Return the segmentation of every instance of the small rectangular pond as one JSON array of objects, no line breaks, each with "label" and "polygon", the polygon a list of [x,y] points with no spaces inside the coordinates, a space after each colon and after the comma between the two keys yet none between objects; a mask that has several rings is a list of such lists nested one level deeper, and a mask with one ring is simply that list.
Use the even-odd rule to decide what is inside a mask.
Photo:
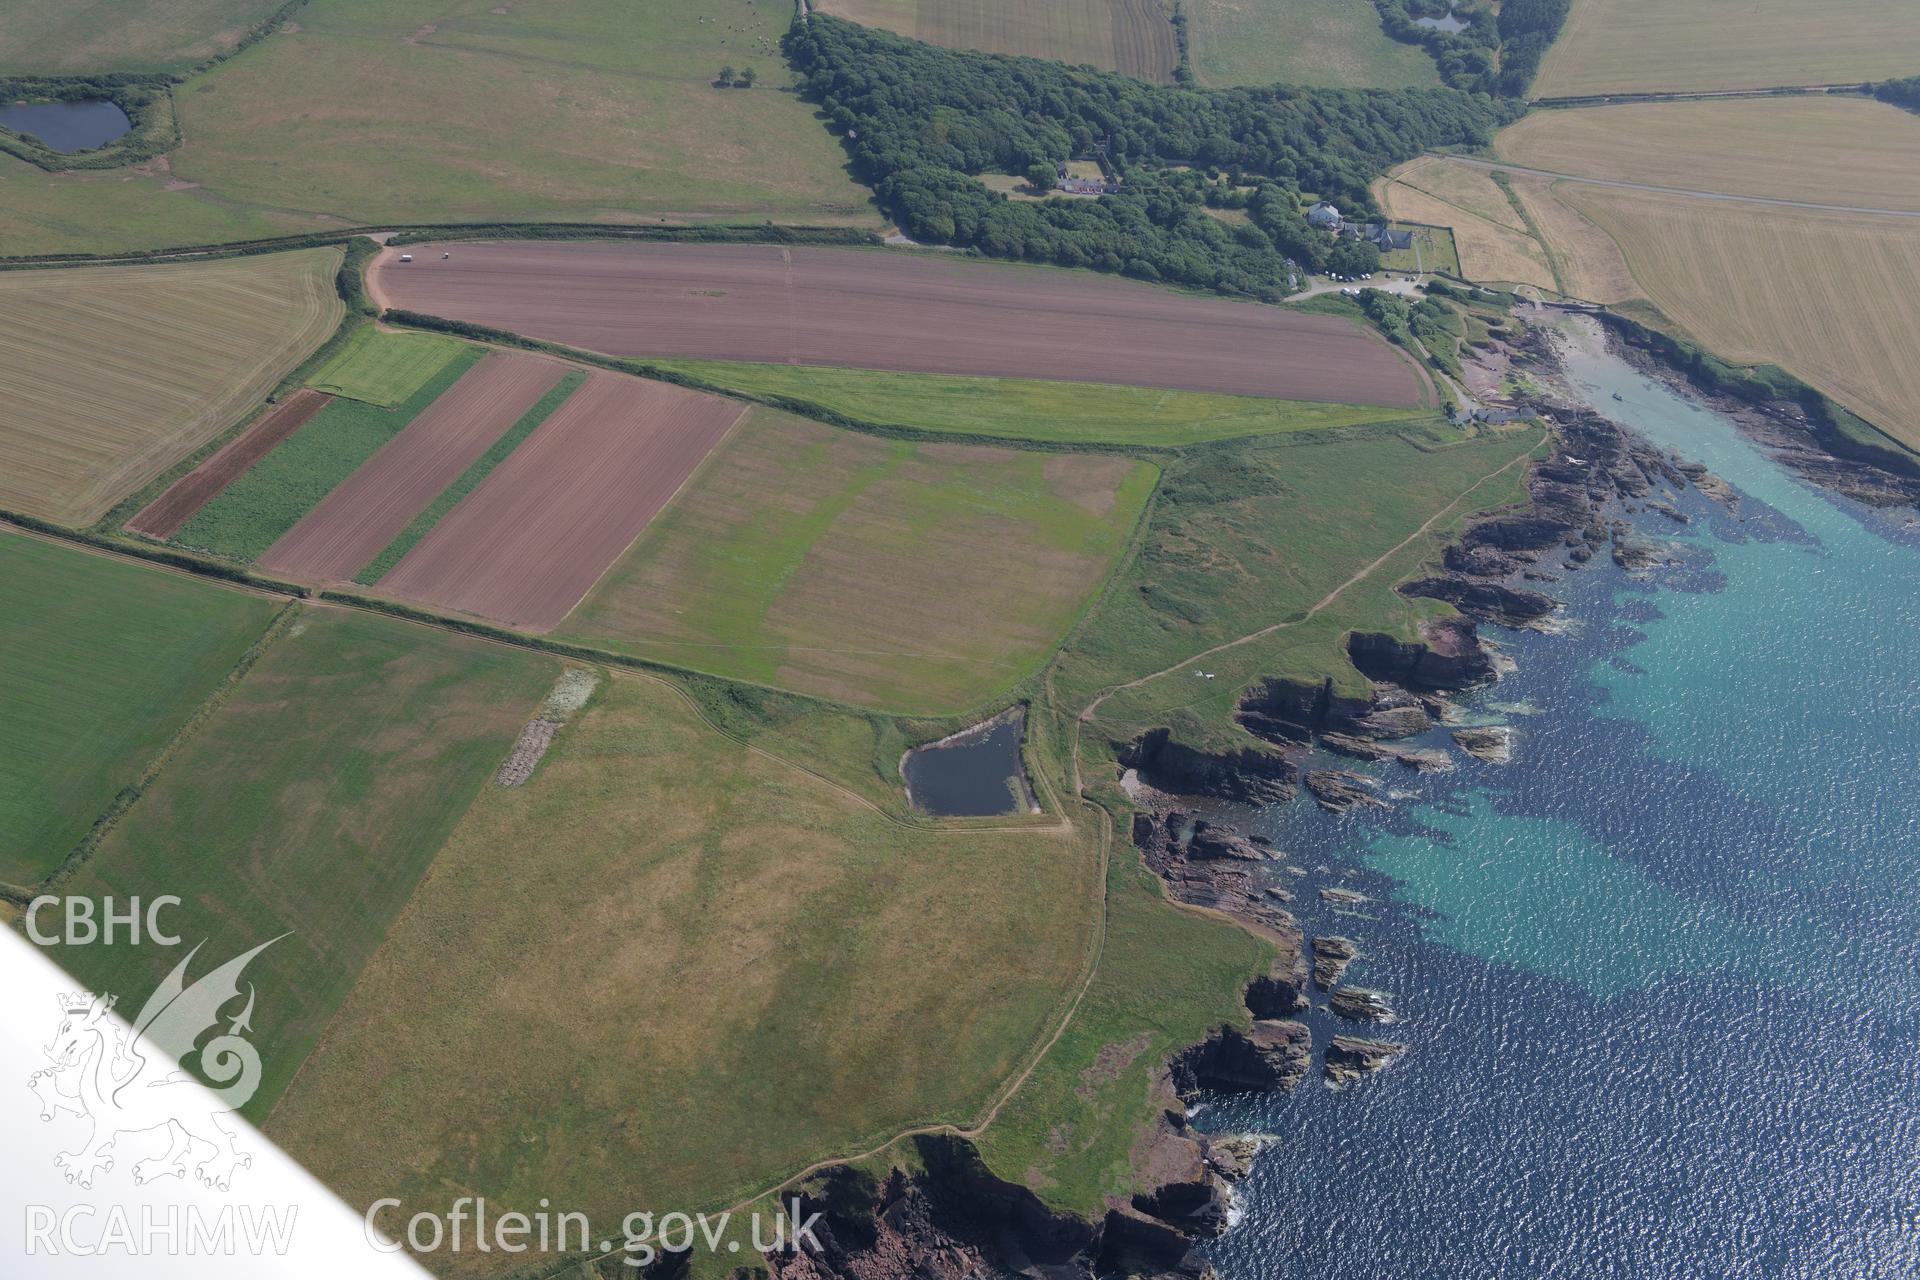
[{"label": "small rectangular pond", "polygon": [[1021,747],[1024,734],[1024,709],[1019,709],[906,754],[900,764],[911,804],[920,811],[935,816],[992,816],[1037,810],[1022,764]]},{"label": "small rectangular pond", "polygon": [[116,103],[103,99],[59,102],[18,102],[0,105],[0,127],[34,137],[56,152],[69,153],[97,148],[126,134],[132,127],[130,119]]}]

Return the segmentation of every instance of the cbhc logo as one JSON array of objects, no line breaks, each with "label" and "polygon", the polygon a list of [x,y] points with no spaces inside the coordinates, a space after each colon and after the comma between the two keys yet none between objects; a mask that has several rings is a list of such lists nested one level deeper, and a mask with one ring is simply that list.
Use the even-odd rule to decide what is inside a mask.
[{"label": "cbhc logo", "polygon": [[[129,898],[124,908],[116,910],[115,899],[110,896],[101,899],[98,905],[90,898],[43,895],[32,899],[24,919],[29,937],[40,946],[65,945],[115,944],[117,930],[124,929],[126,944],[141,945],[143,923],[146,940],[158,945],[172,946],[180,944],[180,936],[164,932],[158,920],[162,907],[181,905],[181,900],[178,896],[164,895],[147,900],[143,909],[141,897]],[[44,908],[63,907],[63,931],[58,933],[44,933],[37,919]]]}]

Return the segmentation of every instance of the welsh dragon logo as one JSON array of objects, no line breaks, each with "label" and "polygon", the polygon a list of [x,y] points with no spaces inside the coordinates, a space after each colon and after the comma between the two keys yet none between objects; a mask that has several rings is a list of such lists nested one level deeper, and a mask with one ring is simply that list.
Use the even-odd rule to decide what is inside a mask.
[{"label": "welsh dragon logo", "polygon": [[[157,1151],[164,1136],[165,1152],[134,1162],[130,1169],[137,1183],[192,1173],[204,1185],[227,1191],[237,1168],[251,1167],[252,1156],[236,1148],[237,1129],[228,1117],[252,1097],[262,1077],[259,1051],[245,1038],[256,1003],[252,983],[246,984],[244,1009],[224,1020],[220,1011],[241,995],[241,972],[277,938],[257,946],[187,985],[184,977],[200,946],[196,946],[149,997],[130,1029],[110,1016],[116,996],[63,996],[63,1020],[45,1053],[52,1065],[32,1074],[28,1085],[40,1099],[43,1122],[65,1111],[92,1122],[91,1136],[78,1149],[55,1157],[68,1182],[90,1189],[97,1174],[113,1170],[117,1159]],[[198,1072],[214,1087],[211,1093],[178,1065],[197,1057]],[[226,1029],[200,1045],[201,1036],[226,1021]]]}]

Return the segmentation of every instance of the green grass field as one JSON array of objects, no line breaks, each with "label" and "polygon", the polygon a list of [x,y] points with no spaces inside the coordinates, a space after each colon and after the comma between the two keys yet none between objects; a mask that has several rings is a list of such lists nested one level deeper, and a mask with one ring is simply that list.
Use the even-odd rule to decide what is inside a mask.
[{"label": "green grass field", "polygon": [[801,769],[751,751],[710,729],[671,684],[622,672],[561,732],[540,771],[521,789],[484,788],[302,1076],[267,1123],[267,1132],[356,1206],[389,1194],[416,1208],[467,1193],[529,1211],[540,1196],[589,1212],[599,1232],[638,1205],[723,1208],[825,1156],[854,1153],[919,1123],[970,1123],[1045,1037],[1077,983],[1097,908],[1093,833],[1033,823],[989,832],[904,826]]},{"label": "green grass field", "polygon": [[[245,205],[335,216],[354,222],[565,218],[622,222],[713,218],[877,224],[866,193],[848,177],[840,144],[789,91],[775,45],[792,17],[787,7],[743,0],[707,0],[644,6],[609,0],[520,8],[477,0],[313,0],[298,14],[298,33],[273,36],[181,88],[177,98],[186,142],[172,158],[176,175]],[[709,86],[723,63],[755,66],[764,78],[752,91]]]},{"label": "green grass field", "polygon": [[172,539],[178,545],[245,562],[257,557],[484,356],[484,348],[468,345],[397,408],[389,409],[352,400],[334,400],[187,521]]},{"label": "green grass field", "polygon": [[27,74],[74,75],[126,71],[180,71],[231,49],[248,31],[272,15],[284,0],[60,0],[0,0],[0,75]]},{"label": "green grass field", "polygon": [[355,575],[355,581],[365,585],[373,585],[397,564],[463,498],[475,488],[585,380],[587,374],[577,370],[567,374],[412,520],[376,558]]},{"label": "green grass field", "polygon": [[1170,83],[1178,58],[1169,7],[1161,0],[1046,0],[1045,4],[1018,0],[819,0],[816,6],[821,12],[949,47],[1037,57],[1117,71],[1152,82]]},{"label": "green grass field", "polygon": [[1211,86],[1289,84],[1366,88],[1433,86],[1440,83],[1434,63],[1423,48],[1389,39],[1370,0],[1187,0],[1192,56],[1199,83]]},{"label": "green grass field", "polygon": [[1342,688],[1357,692],[1365,683],[1345,658],[1339,635],[1358,616],[1369,629],[1400,630],[1444,606],[1405,599],[1390,591],[1472,511],[1519,499],[1523,491],[1519,467],[1463,497],[1483,477],[1526,453],[1540,437],[1531,429],[1461,440],[1441,424],[1426,434],[1298,444],[1284,442],[1221,446],[1170,464],[1139,556],[1064,650],[1053,681],[1064,706],[1079,707],[1101,689],[1177,664],[1208,647],[1304,616],[1319,601],[1440,514],[1434,529],[1408,546],[1406,565],[1376,570],[1340,596],[1340,608],[1199,664],[1218,678],[1199,682],[1186,667],[1109,702],[1102,713],[1120,722],[1195,710],[1222,727],[1242,687],[1260,675],[1334,676]]},{"label": "green grass field", "polygon": [[1342,426],[1408,417],[1408,410],[1060,381],[899,373],[843,368],[762,364],[684,359],[647,362],[691,374],[708,383],[757,396],[785,396],[806,400],[859,420],[921,429],[1060,443],[1104,443],[1143,446],[1176,446],[1234,437]]},{"label": "green grass field", "polygon": [[143,248],[215,244],[309,231],[323,226],[321,218],[275,210],[247,208],[221,201],[202,188],[184,186],[151,163],[135,169],[50,172],[8,154],[0,153],[0,255],[30,256],[57,253],[111,253]]},{"label": "green grass field", "polygon": [[[248,969],[259,995],[253,1023],[264,1066],[263,1083],[247,1113],[257,1120],[292,1078],[433,858],[558,674],[558,661],[364,614],[310,608],[264,655],[213,715],[177,750],[154,783],[61,889],[83,896],[175,894],[184,900],[172,917],[187,946],[206,940],[202,960],[213,964],[290,930]],[[94,990],[116,992],[135,1007],[182,956],[168,947],[60,948],[53,957]]]},{"label": "green grass field", "polygon": [[1122,837],[1109,870],[1107,926],[1100,968],[1066,1033],[975,1144],[998,1176],[1031,1187],[1044,1201],[1061,1210],[1097,1216],[1115,1195],[1123,1199],[1141,1187],[1133,1159],[1136,1142],[1156,1123],[1168,1099],[1154,1090],[1155,1078],[1168,1057],[1224,1023],[1245,1026],[1249,1018],[1240,994],[1249,979],[1264,969],[1271,951],[1266,943],[1232,925],[1169,907],[1158,882]]},{"label": "green grass field", "polygon": [[308,378],[308,387],[389,408],[396,407],[414,395],[468,345],[440,334],[383,330],[369,324],[357,327],[342,346]]},{"label": "green grass field", "polygon": [[1157,474],[1151,465],[1122,457],[1031,453],[1002,448],[880,439],[756,408],[558,630],[558,635],[724,675],[902,712],[945,715],[977,705],[1038,670],[1124,547]]},{"label": "green grass field", "polygon": [[[1403,598],[1391,589],[1432,558],[1472,512],[1522,498],[1521,459],[1538,444],[1540,433],[1529,429],[1442,445],[1438,428],[1421,443],[1389,437],[1285,447],[1279,444],[1223,446],[1170,465],[1139,556],[1068,645],[1054,673],[1055,703],[1029,727],[1044,742],[1065,742],[1085,701],[1106,687],[1172,666],[1174,670],[1113,697],[1085,729],[1082,766],[1092,791],[1121,806],[1107,745],[1157,724],[1201,745],[1244,745],[1250,741],[1230,717],[1244,687],[1265,675],[1334,680],[1349,691],[1364,684],[1344,656],[1344,635],[1356,627],[1404,633],[1445,606]],[[1117,850],[1108,880],[1108,928],[1100,969],[1069,1030],[977,1143],[998,1175],[1027,1185],[1053,1206],[1088,1214],[1140,1187],[1136,1144],[1165,1104],[1152,1075],[1170,1051],[1199,1039],[1211,1026],[1248,1017],[1238,995],[1246,978],[1265,963],[1265,946],[1246,934],[1167,908],[1155,880],[1125,846]],[[1202,660],[1217,679],[1197,682],[1181,658],[1278,624],[1282,628]]]},{"label": "green grass field", "polygon": [[279,607],[270,599],[6,531],[0,534],[0,731],[0,880],[28,887],[55,870],[124,787],[132,785],[173,736],[230,673]]},{"label": "green grass field", "polygon": [[[519,8],[483,0],[309,0],[286,27],[175,89],[183,143],[160,165],[78,176],[51,174],[0,156],[0,253],[93,252],[196,244],[354,224],[511,220],[638,222],[733,221],[880,226],[867,190],[849,176],[842,146],[792,91],[776,47],[792,10],[760,0],[704,0],[636,6],[620,0],[571,0],[567,5]],[[754,66],[762,78],[754,90],[710,87],[722,64]]]}]

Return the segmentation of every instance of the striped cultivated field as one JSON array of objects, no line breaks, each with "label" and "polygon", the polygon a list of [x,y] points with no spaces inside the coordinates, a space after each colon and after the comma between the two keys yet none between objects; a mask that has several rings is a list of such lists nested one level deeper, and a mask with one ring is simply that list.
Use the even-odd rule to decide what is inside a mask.
[{"label": "striped cultivated field", "polygon": [[303,581],[346,582],[380,553],[419,511],[477,459],[563,376],[567,367],[556,360],[522,353],[495,352],[480,361],[261,555],[261,568]]},{"label": "striped cultivated field", "polygon": [[1532,93],[1545,98],[1628,92],[1728,90],[1845,83],[1908,76],[1920,67],[1920,25],[1910,0],[1609,0],[1575,0],[1562,32],[1544,59]]},{"label": "striped cultivated field", "polygon": [[1920,219],[1865,216],[1709,201],[1566,183],[1563,196],[1614,238],[1651,301],[1713,352],[1736,362],[1776,362],[1910,446],[1920,447],[1920,290]]},{"label": "striped cultivated field", "polygon": [[1111,276],[889,252],[808,247],[571,242],[461,243],[447,262],[439,245],[414,246],[415,263],[401,264],[390,250],[370,268],[371,288],[393,308],[462,320],[614,355],[679,357],[1116,384],[1336,403],[1415,408],[1425,391],[1418,369],[1376,334],[1345,318],[1181,293]]},{"label": "striped cultivated field", "polygon": [[1920,210],[1920,115],[1865,97],[1808,96],[1641,103],[1536,112],[1502,131],[1493,142],[1498,156],[1515,164],[1579,176],[1691,190],[1881,209]]},{"label": "striped cultivated field", "polygon": [[1087,64],[1161,83],[1171,82],[1178,56],[1168,5],[1159,0],[966,0],[820,0],[815,6],[822,12],[947,47],[1046,58],[1077,65]]},{"label": "striped cultivated field", "polygon": [[469,346],[401,405],[391,409],[342,397],[333,397],[307,422],[230,482],[181,525],[171,537],[177,545],[243,562],[256,560],[431,405],[486,354],[483,348]]},{"label": "striped cultivated field", "polygon": [[524,628],[545,631],[559,622],[648,524],[740,416],[740,403],[616,374],[596,373],[379,581],[382,592]]},{"label": "striped cultivated field", "polygon": [[303,387],[174,483],[126,523],[126,529],[158,539],[170,538],[184,523],[222,492],[224,488],[318,414],[331,399],[327,394]]},{"label": "striped cultivated field", "polygon": [[88,524],[142,484],[225,429],[260,399],[336,327],[345,311],[331,283],[341,255],[333,248],[196,263],[0,272],[0,506],[68,524]]}]

